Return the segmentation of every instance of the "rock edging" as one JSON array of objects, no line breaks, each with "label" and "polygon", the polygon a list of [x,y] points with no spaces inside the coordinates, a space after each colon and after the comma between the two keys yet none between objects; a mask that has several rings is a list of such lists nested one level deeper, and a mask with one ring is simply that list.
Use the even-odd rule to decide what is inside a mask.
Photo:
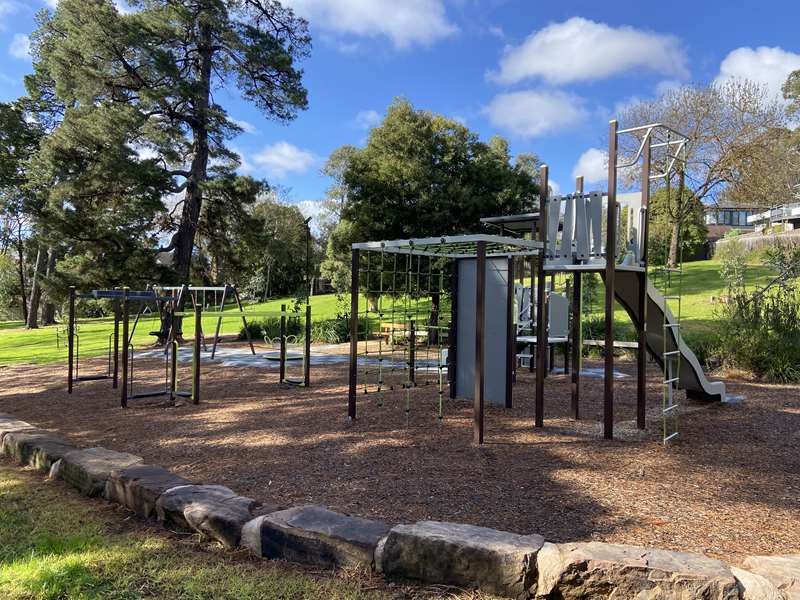
[{"label": "rock edging", "polygon": [[244,547],[257,557],[282,559],[330,568],[356,565],[382,573],[385,577],[401,577],[433,584],[450,585],[520,599],[634,598],[638,600],[800,600],[800,555],[747,557],[742,569],[702,555],[598,542],[555,544],[546,542],[541,535],[521,535],[470,525],[432,521],[396,525],[345,515],[314,505],[274,511],[221,485],[197,485],[158,466],[145,464],[141,457],[102,448],[78,449],[50,431],[39,429],[10,415],[0,414],[0,451],[18,463],[57,476],[87,496],[101,495],[145,518],[156,516],[166,527],[175,526],[202,534],[230,547]]}]

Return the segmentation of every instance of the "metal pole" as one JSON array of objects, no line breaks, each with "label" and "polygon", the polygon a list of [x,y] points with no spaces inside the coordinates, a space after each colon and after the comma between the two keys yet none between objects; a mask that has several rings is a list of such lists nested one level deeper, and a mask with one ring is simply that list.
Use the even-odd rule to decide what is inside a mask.
[{"label": "metal pole", "polygon": [[[574,420],[580,419],[580,382],[582,363],[582,273],[576,270],[573,275],[572,320],[572,361],[573,365],[571,379],[571,407]],[[576,181],[576,202],[583,202],[584,184],[583,176],[577,176]],[[577,205],[575,213],[577,215]]]},{"label": "metal pole", "polygon": [[74,286],[70,286],[69,291],[68,318],[68,393],[71,394],[73,390],[74,366],[74,346],[75,324],[75,302],[76,290]]},{"label": "metal pole", "polygon": [[534,420],[536,427],[543,427],[544,397],[544,382],[547,366],[548,337],[547,328],[547,311],[545,287],[546,283],[545,265],[547,257],[548,201],[549,171],[547,165],[542,165],[540,171],[540,196],[539,227],[539,236],[542,248],[537,267],[537,320],[536,379]]},{"label": "metal pole", "polygon": [[485,241],[478,241],[477,245],[476,262],[476,318],[475,341],[475,367],[474,390],[473,421],[473,440],[475,444],[482,444],[484,440],[484,380],[485,374],[484,351],[485,309],[485,283],[486,261],[486,245]]},{"label": "metal pole", "polygon": [[200,400],[201,349],[202,337],[201,331],[202,323],[202,306],[195,303],[194,310],[194,315],[195,333],[193,347],[192,387],[192,400],[194,404],[199,404]]},{"label": "metal pole", "polygon": [[416,386],[416,339],[415,322],[413,319],[409,321],[409,361],[408,365],[409,371],[409,381],[411,385]]},{"label": "metal pole", "polygon": [[505,407],[509,409],[513,407],[513,385],[515,369],[516,339],[516,331],[514,315],[514,257],[508,257],[507,280],[507,341],[506,364],[506,376]]},{"label": "metal pole", "polygon": [[[222,296],[222,300],[218,308],[219,314],[215,330],[215,334],[212,349],[211,358],[214,359],[217,346],[219,340],[219,336],[222,320],[222,315],[229,286],[226,285],[223,291]],[[245,327],[245,328],[247,332],[247,327]]]},{"label": "metal pole", "polygon": [[607,232],[606,245],[605,288],[605,350],[604,373],[604,439],[613,439],[614,415],[614,382],[613,378],[614,370],[614,313],[616,260],[617,210],[616,200],[617,182],[617,136],[618,124],[617,120],[611,120],[609,130]]},{"label": "metal pole", "polygon": [[356,419],[356,398],[357,376],[357,359],[358,325],[359,283],[359,249],[353,249],[351,259],[351,298],[350,321],[350,353],[349,376],[348,411],[348,417],[352,420]]},{"label": "metal pole", "polygon": [[639,225],[642,229],[640,238],[641,246],[639,250],[641,258],[640,263],[644,270],[639,275],[639,287],[638,308],[639,320],[638,325],[637,380],[637,428],[644,430],[646,425],[647,383],[646,379],[647,361],[647,338],[648,272],[649,210],[651,153],[651,141],[649,137],[643,148],[641,207],[641,213],[643,220]]},{"label": "metal pole", "polygon": [[245,334],[249,344],[251,351],[252,355],[255,355],[256,353],[253,345],[252,338],[246,318],[244,314],[243,307],[241,300],[239,295],[237,286],[233,285],[232,289],[237,305],[238,309],[241,314],[242,321],[244,326]]},{"label": "metal pole", "polygon": [[129,348],[129,318],[128,287],[122,288],[122,297],[121,301],[122,311],[122,337],[123,341],[122,360],[121,400],[121,407],[127,408],[128,378]]}]

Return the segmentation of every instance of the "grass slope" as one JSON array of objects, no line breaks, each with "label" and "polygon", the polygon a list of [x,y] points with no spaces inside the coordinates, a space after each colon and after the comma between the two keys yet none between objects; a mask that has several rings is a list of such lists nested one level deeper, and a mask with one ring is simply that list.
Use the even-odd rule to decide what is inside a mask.
[{"label": "grass slope", "polygon": [[203,552],[192,543],[182,543],[148,529],[130,528],[110,510],[101,509],[57,482],[47,482],[0,462],[0,596],[5,600],[130,600],[160,598],[174,600],[225,600],[312,599],[323,598],[354,600],[383,597],[377,593],[361,590],[357,579],[318,578],[279,563],[236,559],[233,554],[211,547]]}]

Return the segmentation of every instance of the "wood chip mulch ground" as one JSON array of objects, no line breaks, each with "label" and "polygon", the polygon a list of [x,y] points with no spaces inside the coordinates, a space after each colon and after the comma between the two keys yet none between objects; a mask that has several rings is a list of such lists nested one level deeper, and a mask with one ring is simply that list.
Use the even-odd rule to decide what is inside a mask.
[{"label": "wood chip mulch ground", "polygon": [[[796,386],[759,384],[727,379],[729,393],[745,396],[741,403],[728,405],[681,401],[679,442],[666,447],[661,444],[661,371],[649,366],[648,430],[640,432],[635,429],[635,364],[618,363],[618,369],[629,376],[616,381],[616,440],[602,440],[602,378],[583,378],[581,422],[569,419],[570,389],[568,377],[555,373],[546,379],[546,428],[533,429],[533,375],[522,370],[514,387],[514,409],[488,408],[486,418],[486,443],[482,448],[472,445],[472,415],[470,402],[445,400],[443,421],[436,419],[436,386],[423,385],[413,391],[408,414],[402,390],[384,394],[381,407],[376,396],[359,394],[359,419],[351,423],[346,419],[347,363],[313,367],[311,389],[277,384],[277,369],[229,368],[204,364],[202,404],[170,407],[140,400],[127,410],[119,408],[119,394],[105,381],[79,383],[71,396],[66,393],[66,371],[63,365],[0,366],[0,410],[61,433],[81,446],[99,445],[136,454],[197,482],[218,483],[271,505],[321,504],[340,511],[399,523],[427,519],[458,521],[522,533],[540,533],[551,541],[597,540],[703,553],[737,563],[749,554],[800,553],[800,395]],[[163,366],[153,360],[137,366],[138,377],[150,376],[155,387]]]}]

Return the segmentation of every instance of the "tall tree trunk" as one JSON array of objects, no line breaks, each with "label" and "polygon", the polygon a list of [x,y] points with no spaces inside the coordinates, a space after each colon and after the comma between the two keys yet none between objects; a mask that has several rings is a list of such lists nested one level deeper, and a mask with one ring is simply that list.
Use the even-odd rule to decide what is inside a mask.
[{"label": "tall tree trunk", "polygon": [[28,301],[26,289],[26,285],[24,259],[24,243],[21,230],[22,228],[19,223],[16,242],[18,257],[18,271],[20,286],[21,303],[23,320],[27,325],[28,317]]},{"label": "tall tree trunk", "polygon": [[676,268],[678,263],[680,235],[680,218],[671,218],[671,231],[669,252],[668,265],[669,268]]},{"label": "tall tree trunk", "polygon": [[28,316],[26,324],[26,329],[34,329],[38,328],[38,316],[41,297],[41,278],[45,273],[47,262],[47,252],[45,247],[40,243],[37,250],[37,255],[32,284],[28,309]]},{"label": "tall tree trunk", "polygon": [[175,242],[175,266],[178,276],[182,282],[188,282],[193,248],[202,206],[202,183],[206,180],[209,155],[208,134],[208,115],[212,61],[213,55],[211,29],[209,25],[203,23],[200,27],[200,40],[198,44],[199,64],[196,83],[198,91],[195,102],[195,118],[192,126],[193,142],[192,162],[187,183],[181,219]]},{"label": "tall tree trunk", "polygon": [[[56,323],[55,317],[56,307],[49,294],[45,294],[46,302],[42,310],[42,325],[51,325]],[[48,254],[46,273],[48,279],[54,275],[56,263],[56,249],[53,247],[49,247]]]}]

